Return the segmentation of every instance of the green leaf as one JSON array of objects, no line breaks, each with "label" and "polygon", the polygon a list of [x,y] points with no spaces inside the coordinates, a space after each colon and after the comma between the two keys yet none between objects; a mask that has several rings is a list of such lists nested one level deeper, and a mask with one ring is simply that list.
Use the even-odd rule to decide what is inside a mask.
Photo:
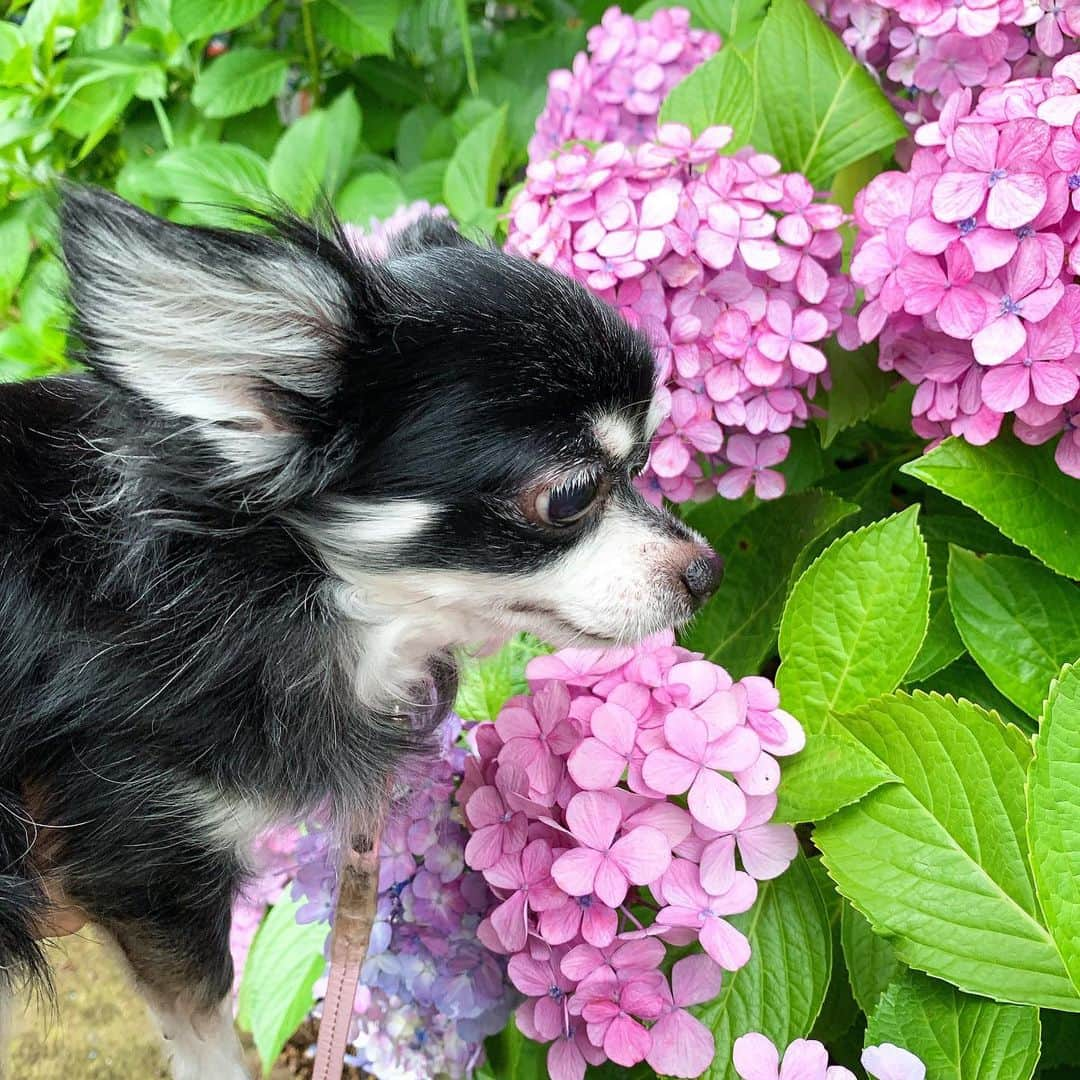
[{"label": "green leaf", "polygon": [[309,214],[322,193],[333,196],[343,179],[359,137],[361,114],[350,89],[342,94],[329,109],[313,111],[295,121],[285,132],[277,144],[270,160],[268,176],[271,190],[301,214]]},{"label": "green leaf", "polygon": [[369,173],[349,179],[335,200],[335,209],[342,221],[353,222],[366,229],[373,219],[382,219],[391,215],[407,201],[401,187],[394,178],[382,173]]},{"label": "green leaf", "polygon": [[840,169],[878,150],[887,150],[908,133],[900,118],[870,74],[804,0],[773,0],[759,32],[755,56],[758,126],[767,134],[768,146],[755,139],[758,150],[773,152],[788,170],[804,173],[816,187],[827,188]]},{"label": "green leaf", "polygon": [[1040,447],[1027,446],[1007,435],[979,448],[952,437],[925,455],[903,467],[902,471],[919,479],[968,506],[1053,569],[1069,577],[1080,580],[1080,530],[1075,526],[1080,516],[1080,484],[1057,468],[1050,443]]},{"label": "green leaf", "polygon": [[924,506],[921,524],[926,539],[931,569],[931,585],[929,597],[930,618],[926,637],[918,654],[905,676],[904,683],[913,683],[925,678],[947,666],[965,653],[965,646],[956,628],[947,594],[947,577],[949,553],[949,544],[931,540],[931,521],[933,517]]},{"label": "green leaf", "polygon": [[752,69],[744,57],[734,48],[726,47],[674,86],[661,106],[659,123],[685,123],[697,137],[707,128],[719,124],[733,128],[733,139],[723,149],[723,153],[730,153],[750,143],[753,136],[755,113],[755,96]]},{"label": "green leaf", "polygon": [[859,799],[882,784],[896,779],[889,769],[857,742],[849,737],[835,721],[826,719],[821,729],[809,736],[806,749],[784,760],[778,792],[777,820],[793,823],[818,821]]},{"label": "green leaf", "polygon": [[1080,810],[1080,666],[1066,666],[1051,689],[1035,746],[1035,756],[1029,773],[1028,824],[1031,847],[1031,860],[1039,898],[1049,929],[1075,985],[1080,988]]},{"label": "green leaf", "polygon": [[948,590],[952,611],[961,638],[975,660],[998,689],[1033,718],[1038,717],[1052,680],[1056,677],[1063,663],[1080,658],[1080,587],[1027,558],[993,555],[982,558],[953,546],[949,564]]},{"label": "green leaf", "polygon": [[960,658],[929,677],[909,683],[905,682],[905,689],[939,693],[970,701],[989,711],[994,711],[1003,719],[1030,733],[1035,729],[1032,719],[1001,694],[966,651]]},{"label": "green leaf", "polygon": [[25,39],[19,27],[9,22],[0,22],[0,86],[17,86],[31,82],[33,77],[33,51],[30,44]]},{"label": "green leaf", "polygon": [[852,994],[842,950],[840,935],[842,910],[847,904],[836,890],[819,858],[808,859],[808,865],[824,902],[831,930],[832,971],[830,981],[822,1007],[808,1037],[830,1044],[841,1038],[852,1029],[859,1015],[859,1010]]},{"label": "green leaf", "polygon": [[355,56],[391,56],[393,52],[393,33],[401,8],[401,0],[317,0],[313,11],[317,30],[334,45]]},{"label": "green leaf", "polygon": [[726,974],[717,1000],[691,1010],[715,1033],[717,1054],[706,1076],[707,1080],[737,1080],[731,1061],[731,1049],[735,1039],[749,1031],[760,1031],[781,1046],[809,1032],[822,1006],[832,973],[831,930],[826,906],[805,858],[800,854],[785,875],[761,883],[757,900],[751,911],[730,919],[751,941],[751,959],[742,969]]},{"label": "green leaf", "polygon": [[246,961],[239,995],[237,1023],[251,1033],[267,1075],[286,1043],[309,1012],[314,1001],[313,986],[325,969],[324,948],[328,926],[324,923],[297,924],[295,916],[302,903],[283,899],[274,905],[256,934]]},{"label": "green leaf", "polygon": [[902,781],[879,788],[816,827],[814,837],[826,866],[842,894],[869,919],[876,931],[890,936],[902,961],[970,991],[1008,1001],[1078,1011],[1080,1003],[1048,931],[1041,925],[1028,866],[1023,782],[1032,751],[1024,733],[973,705],[934,695],[896,693],[836,719],[848,732],[878,758]]},{"label": "green leaf", "polygon": [[509,698],[526,692],[525,668],[530,659],[550,651],[547,647],[528,635],[519,635],[493,655],[481,658],[464,656],[460,665],[460,681],[454,711],[465,720],[480,721],[493,721]]},{"label": "green leaf", "polygon": [[968,994],[919,973],[904,972],[887,988],[869,1023],[865,1041],[868,1046],[887,1042],[905,1048],[922,1060],[932,1080],[1029,1080],[1040,1055],[1040,1022],[1038,1009],[1024,1006],[1001,1004]]},{"label": "green leaf", "polygon": [[905,676],[905,682],[917,682],[946,667],[964,654],[965,648],[955,626],[945,587],[939,587],[935,585],[931,590],[929,599],[930,615],[927,634],[919,653]]},{"label": "green leaf", "polygon": [[[689,9],[695,26],[720,32],[725,45],[734,45],[740,48],[753,45],[769,5],[769,0],[687,0],[679,5]],[[642,19],[649,17],[658,10],[671,7],[670,0],[651,0],[635,10],[635,18]]]},{"label": "green leaf", "polygon": [[148,168],[138,174],[132,184],[143,196],[155,199],[178,200],[183,204],[173,216],[188,221],[220,220],[224,216],[219,207],[241,205],[256,206],[265,199],[268,182],[266,162],[245,147],[224,143],[207,143],[175,148],[148,162]]},{"label": "green leaf", "polygon": [[475,224],[495,203],[499,179],[505,158],[505,140],[507,105],[484,117],[463,139],[454,151],[447,168],[444,184],[445,202],[454,217],[463,225]]},{"label": "green leaf", "polygon": [[868,1015],[873,1012],[882,993],[902,969],[892,943],[886,938],[874,932],[868,921],[849,903],[844,902],[841,918],[841,943],[853,995],[860,1009]]},{"label": "green leaf", "polygon": [[529,1039],[521,1033],[513,1018],[499,1033],[488,1038],[484,1044],[486,1061],[481,1070],[481,1077],[484,1069],[488,1070],[493,1080],[508,1078],[515,1080],[548,1080],[547,1058],[549,1047]]},{"label": "green leaf", "polygon": [[449,159],[426,161],[401,176],[401,184],[407,201],[423,200],[433,205],[438,203],[442,197],[445,175]]},{"label": "green leaf", "polygon": [[813,490],[762,503],[719,536],[706,535],[725,561],[725,577],[715,596],[704,606],[683,638],[688,648],[704,652],[709,659],[729,669],[736,677],[757,672],[763,661],[772,653],[792,568],[802,549],[837,523],[856,511],[856,507],[827,493]]},{"label": "green leaf", "polygon": [[839,433],[871,415],[885,399],[895,378],[892,374],[882,371],[877,364],[877,349],[875,345],[865,345],[854,351],[843,349],[831,338],[824,347],[829,360],[829,369],[832,386],[825,396],[823,402],[827,415],[821,424],[823,446],[829,447]]},{"label": "green leaf", "polygon": [[210,36],[234,29],[256,17],[267,5],[267,0],[172,0],[171,14],[173,24],[186,41]]},{"label": "green leaf", "polygon": [[829,711],[846,711],[896,687],[919,650],[926,631],[928,616],[929,564],[916,519],[917,507],[912,508],[843,536],[822,553],[796,583],[784,609],[779,636],[781,664],[775,681],[785,705],[812,733],[819,730]]},{"label": "green leaf", "polygon": [[0,312],[6,310],[29,265],[31,238],[29,229],[23,218],[10,216],[0,223]]},{"label": "green leaf", "polygon": [[243,47],[226,53],[211,63],[200,75],[192,93],[192,102],[210,118],[238,115],[263,104],[281,93],[284,88],[289,61],[286,56],[272,50]]}]

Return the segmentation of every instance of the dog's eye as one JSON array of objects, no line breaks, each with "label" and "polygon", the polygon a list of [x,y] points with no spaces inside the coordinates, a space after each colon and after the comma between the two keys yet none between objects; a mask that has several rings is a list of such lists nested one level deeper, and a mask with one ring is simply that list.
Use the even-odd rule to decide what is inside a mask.
[{"label": "dog's eye", "polygon": [[536,512],[541,521],[551,526],[560,527],[568,526],[582,519],[590,510],[597,500],[600,485],[597,477],[581,476],[561,485],[541,492],[536,501]]}]

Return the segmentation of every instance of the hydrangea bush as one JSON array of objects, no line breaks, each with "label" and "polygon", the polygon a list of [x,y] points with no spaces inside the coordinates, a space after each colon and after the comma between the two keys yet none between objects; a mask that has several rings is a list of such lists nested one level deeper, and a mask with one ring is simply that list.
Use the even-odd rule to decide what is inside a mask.
[{"label": "hydrangea bush", "polygon": [[[304,215],[328,199],[365,255],[381,259],[392,231],[429,208],[582,282],[647,335],[655,348],[661,417],[640,489],[696,526],[726,559],[725,583],[688,629],[630,647],[553,653],[522,639],[483,659],[464,656],[456,712],[431,758],[401,775],[381,842],[377,919],[354,1010],[349,1062],[381,1080],[597,1080],[703,1076],[711,1080],[1031,1080],[1063,1080],[1080,1068],[1080,779],[1080,540],[1080,303],[1080,9],[1073,0],[688,0],[687,6],[554,0],[519,5],[405,0],[143,2],[15,3],[0,26],[0,378],[63,370],[64,312],[47,205],[57,172],[100,183],[174,220],[221,223],[223,204],[264,206],[268,192]],[[260,838],[256,873],[233,913],[238,1017],[269,1069],[290,1037],[303,1055],[319,1017],[340,858],[335,837],[318,814]]]}]

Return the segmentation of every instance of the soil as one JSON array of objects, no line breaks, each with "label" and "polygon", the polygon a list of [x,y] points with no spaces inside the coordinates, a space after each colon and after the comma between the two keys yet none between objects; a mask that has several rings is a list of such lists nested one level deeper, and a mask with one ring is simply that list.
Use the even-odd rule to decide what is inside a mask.
[{"label": "soil", "polygon": [[[51,956],[57,992],[57,1010],[35,999],[16,1009],[10,1051],[10,1076],[22,1080],[168,1080],[169,1074],[154,1026],[112,947],[86,931],[54,943]],[[270,1074],[270,1080],[311,1080],[311,1061],[304,1056],[316,1033],[313,1026],[301,1031]],[[255,1051],[249,1050],[252,1077],[261,1076]],[[363,1074],[349,1069],[350,1080],[356,1080]]]}]

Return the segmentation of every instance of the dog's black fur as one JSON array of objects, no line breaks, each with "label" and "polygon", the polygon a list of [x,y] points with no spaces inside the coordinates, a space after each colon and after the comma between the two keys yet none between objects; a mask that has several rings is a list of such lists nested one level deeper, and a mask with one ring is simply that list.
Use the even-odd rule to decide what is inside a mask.
[{"label": "dog's black fur", "polygon": [[[640,502],[621,463],[610,464],[589,433],[597,413],[618,413],[634,426],[636,464],[645,452],[654,365],[645,341],[586,291],[542,267],[468,242],[445,223],[428,218],[401,235],[384,259],[359,256],[336,225],[320,229],[286,218],[262,233],[191,229],[165,223],[102,192],[67,191],[60,217],[76,332],[88,374],[0,386],[0,977],[12,981],[46,972],[36,937],[48,915],[47,879],[118,939],[139,978],[162,996],[184,994],[196,1008],[215,1008],[230,988],[229,908],[244,873],[243,854],[207,824],[241,805],[276,815],[299,815],[329,801],[341,818],[378,802],[391,772],[449,707],[455,683],[448,641],[437,643],[409,697],[431,703],[420,710],[358,697],[353,669],[366,640],[331,601],[338,571],[319,539],[349,506],[395,507],[395,500],[423,499],[439,508],[420,531],[391,546],[358,544],[366,571],[468,572],[514,580],[554,564],[573,546],[588,544],[595,519],[566,530],[543,528],[520,512],[521,492],[559,471],[604,458],[612,499],[672,546],[698,543],[684,527]],[[188,417],[181,389],[168,387],[169,343],[158,338],[160,319],[235,325],[189,282],[201,277],[226,282],[230,294],[264,297],[274,273],[294,265],[310,279],[331,282],[334,296],[299,332],[309,338],[302,383],[257,353],[262,326],[238,324],[252,339],[222,343],[228,404],[243,399],[236,418]],[[130,364],[130,341],[144,326],[152,378]],[[165,266],[175,268],[174,297],[144,302]],[[663,612],[657,627],[687,612]],[[259,452],[243,458],[248,437]]]}]

